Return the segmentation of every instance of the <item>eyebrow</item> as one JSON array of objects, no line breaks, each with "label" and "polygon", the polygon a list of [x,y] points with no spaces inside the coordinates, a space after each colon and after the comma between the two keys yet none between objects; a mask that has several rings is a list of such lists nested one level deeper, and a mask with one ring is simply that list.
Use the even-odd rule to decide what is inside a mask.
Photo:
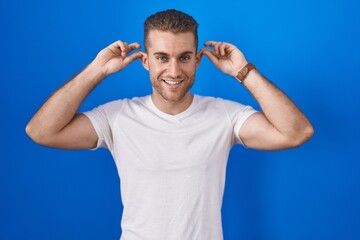
[{"label": "eyebrow", "polygon": [[[152,54],[155,55],[163,55],[168,56],[170,55],[164,52],[156,52]],[[188,54],[195,54],[191,51],[186,51],[184,52],[183,52],[179,55],[182,56]]]}]

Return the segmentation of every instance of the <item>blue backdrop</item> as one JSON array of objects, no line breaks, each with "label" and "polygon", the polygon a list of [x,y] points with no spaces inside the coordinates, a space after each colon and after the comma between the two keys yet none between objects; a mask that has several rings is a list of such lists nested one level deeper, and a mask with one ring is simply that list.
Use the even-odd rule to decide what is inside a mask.
[{"label": "blue backdrop", "polygon": [[[223,224],[225,240],[250,239],[256,240],[335,239],[360,239],[360,156],[358,148],[360,130],[359,123],[360,49],[359,45],[360,3],[356,0],[309,0],[297,1],[275,0],[258,0],[246,1],[224,0],[215,2],[203,1],[131,1],[109,0],[90,1],[0,0],[0,20],[1,32],[0,43],[1,132],[0,187],[0,239],[9,240],[28,239],[45,240],[68,239],[117,239],[120,234],[119,226],[122,207],[120,202],[119,181],[113,160],[106,150],[61,151],[38,146],[27,137],[24,131],[26,123],[50,94],[68,79],[87,65],[101,49],[118,39],[143,42],[143,22],[147,16],[159,10],[177,8],[194,16],[200,24],[199,32],[200,44],[208,40],[228,41],[237,45],[257,68],[287,93],[304,111],[315,127],[315,134],[312,140],[301,148],[277,152],[261,152],[234,146],[229,159],[223,209]],[[80,110],[88,110],[110,100],[147,94],[151,92],[148,75],[138,60],[123,71],[108,78],[85,101]],[[220,73],[205,57],[198,70],[194,93],[218,96],[259,107],[246,90],[231,78]]]}]

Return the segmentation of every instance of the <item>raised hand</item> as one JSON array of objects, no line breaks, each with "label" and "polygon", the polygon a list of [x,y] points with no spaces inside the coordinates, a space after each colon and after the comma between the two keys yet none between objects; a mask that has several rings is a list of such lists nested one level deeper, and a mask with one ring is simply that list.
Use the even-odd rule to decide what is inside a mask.
[{"label": "raised hand", "polygon": [[26,132],[35,142],[46,146],[65,149],[83,149],[96,147],[98,137],[88,118],[82,114],[76,114],[80,105],[89,93],[109,74],[119,71],[124,68],[133,61],[141,57],[143,53],[139,51],[130,55],[128,54],[134,50],[140,48],[140,44],[136,43],[129,44],[121,41],[117,41],[100,51],[94,60],[84,69],[56,91],[42,106],[27,125]]},{"label": "raised hand", "polygon": [[141,51],[136,52],[129,55],[130,52],[136,49],[140,49],[140,44],[136,42],[129,44],[125,42],[118,40],[102,50],[98,54],[93,62],[102,69],[102,71],[106,76],[119,71],[126,67],[128,64],[141,57],[142,55]]},{"label": "raised hand", "polygon": [[204,45],[208,47],[212,47],[213,49],[208,48],[204,48],[200,50],[200,55],[206,55],[210,60],[218,69],[227,74],[235,77],[237,75],[238,71],[242,69],[247,63],[247,62],[242,52],[235,46],[229,43],[212,41],[207,41]]}]

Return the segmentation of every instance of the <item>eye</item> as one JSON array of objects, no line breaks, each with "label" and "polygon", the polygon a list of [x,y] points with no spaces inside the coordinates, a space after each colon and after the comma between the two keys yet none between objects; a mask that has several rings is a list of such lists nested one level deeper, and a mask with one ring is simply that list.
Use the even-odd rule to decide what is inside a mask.
[{"label": "eye", "polygon": [[183,62],[187,62],[191,59],[190,56],[187,55],[185,56],[180,57],[180,60]]},{"label": "eye", "polygon": [[156,57],[158,61],[159,60],[161,62],[165,62],[169,59],[165,56],[160,56],[162,55]]}]

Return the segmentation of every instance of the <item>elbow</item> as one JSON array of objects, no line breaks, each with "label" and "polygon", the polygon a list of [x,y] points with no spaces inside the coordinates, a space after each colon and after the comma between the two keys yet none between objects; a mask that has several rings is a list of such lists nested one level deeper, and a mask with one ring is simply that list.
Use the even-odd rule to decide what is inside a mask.
[{"label": "elbow", "polygon": [[25,128],[25,131],[28,136],[33,140],[34,136],[34,131],[32,126],[31,123],[28,123]]},{"label": "elbow", "polygon": [[35,127],[34,129],[34,127],[31,123],[31,122],[26,125],[25,130],[26,134],[28,135],[30,139],[37,143],[39,143],[40,135],[38,130],[37,132]]},{"label": "elbow", "polygon": [[314,133],[314,129],[312,125],[311,126],[310,122],[303,132],[303,143],[307,142],[309,140],[313,137]]},{"label": "elbow", "polygon": [[312,125],[310,123],[308,126],[304,128],[301,132],[297,132],[297,134],[292,137],[290,142],[292,143],[291,146],[292,147],[298,147],[304,144],[311,139],[314,134],[314,129]]},{"label": "elbow", "polygon": [[46,146],[48,145],[47,142],[47,137],[43,130],[41,130],[41,128],[33,126],[33,123],[32,125],[31,122],[26,125],[25,130],[26,134],[28,135],[31,140],[38,144]]}]

